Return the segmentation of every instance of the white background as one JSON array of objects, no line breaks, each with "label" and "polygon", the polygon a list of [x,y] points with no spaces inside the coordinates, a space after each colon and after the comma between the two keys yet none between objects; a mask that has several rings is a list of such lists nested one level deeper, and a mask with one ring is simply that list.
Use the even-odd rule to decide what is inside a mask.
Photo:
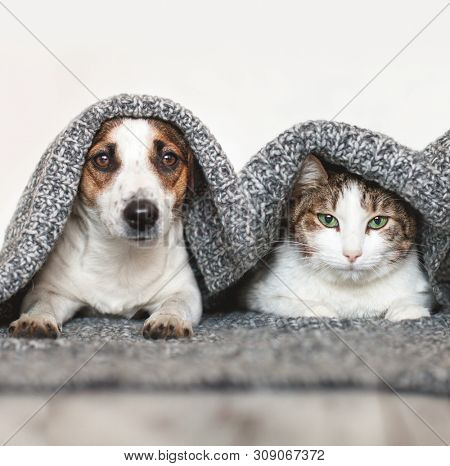
[{"label": "white background", "polygon": [[[444,1],[310,2],[279,0],[253,2],[192,0],[186,1],[43,1],[1,0],[97,97],[103,98],[122,92],[152,94],[172,98],[190,109],[207,124],[221,143],[234,165],[239,168],[264,144],[295,123],[310,119],[330,119],[408,43],[445,5]],[[67,123],[95,99],[29,32],[0,5],[0,102],[1,149],[0,154],[0,239],[23,188],[39,158],[48,144]],[[342,112],[337,119],[388,134],[404,144],[420,149],[450,128],[450,6]]]}]

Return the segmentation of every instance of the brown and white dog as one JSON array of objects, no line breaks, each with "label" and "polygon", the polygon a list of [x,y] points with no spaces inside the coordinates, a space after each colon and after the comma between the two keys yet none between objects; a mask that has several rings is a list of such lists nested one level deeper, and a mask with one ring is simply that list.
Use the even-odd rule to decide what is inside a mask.
[{"label": "brown and white dog", "polygon": [[125,119],[117,118],[105,122],[96,135],[88,152],[73,210],[63,233],[47,262],[33,281],[33,285],[23,301],[21,317],[10,325],[10,334],[14,337],[58,337],[62,327],[80,308],[87,307],[104,314],[114,314],[131,318],[139,311],[147,311],[150,315],[144,323],[143,334],[146,338],[164,338],[188,336],[192,335],[192,326],[199,322],[202,310],[200,293],[190,266],[183,238],[181,210],[193,168],[193,154],[179,131],[169,124],[155,119]]}]

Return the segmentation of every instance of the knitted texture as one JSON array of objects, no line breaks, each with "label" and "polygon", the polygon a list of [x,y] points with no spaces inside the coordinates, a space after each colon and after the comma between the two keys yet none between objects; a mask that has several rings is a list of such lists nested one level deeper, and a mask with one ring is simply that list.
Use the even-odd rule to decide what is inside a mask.
[{"label": "knitted texture", "polygon": [[[3,247],[0,254],[0,316],[9,321],[17,312],[17,299],[12,302],[11,298],[25,286],[42,266],[62,231],[70,213],[72,204],[76,194],[86,153],[96,132],[104,121],[116,117],[152,117],[162,119],[176,125],[183,133],[207,178],[206,194],[196,196],[188,212],[186,222],[191,237],[195,236],[191,249],[207,288],[213,290],[217,288],[217,277],[228,262],[229,240],[225,235],[214,236],[214,231],[222,231],[221,224],[228,216],[228,207],[236,196],[232,187],[237,185],[237,177],[220,146],[204,125],[186,109],[170,100],[148,96],[119,95],[92,105],[69,124],[46,150],[22,195],[15,213],[7,230]],[[197,210],[202,213],[199,221],[195,219]],[[202,247],[211,251],[206,255],[201,253]],[[198,191],[205,191],[205,187],[197,186]],[[209,221],[203,221],[206,214]],[[214,260],[209,263],[210,256]]]},{"label": "knitted texture", "polygon": [[0,352],[2,356],[0,367],[0,391],[4,393],[37,392],[51,393],[70,378],[63,390],[104,389],[130,389],[150,391],[184,392],[191,390],[262,389],[337,388],[355,387],[389,391],[389,386],[398,391],[418,392],[449,397],[450,345],[449,332],[450,314],[442,314],[430,319],[411,320],[395,323],[382,319],[350,319],[283,318],[267,314],[234,311],[226,314],[206,315],[191,340],[145,340],[141,335],[143,321],[106,318],[76,318],[64,325],[62,337],[56,340],[8,339],[7,329],[0,329]]},{"label": "knitted texture", "polygon": [[[345,167],[350,171],[377,183],[408,201],[419,213],[421,221],[418,243],[423,256],[423,263],[430,280],[437,301],[445,306],[450,304],[449,290],[450,286],[450,212],[449,208],[450,164],[450,131],[423,151],[414,151],[398,144],[392,139],[384,135],[343,123],[323,121],[312,121],[292,127],[268,144],[248,162],[240,174],[240,185],[253,204],[247,211],[257,211],[252,217],[251,231],[255,242],[249,254],[249,262],[253,262],[266,253],[269,245],[277,238],[281,217],[293,182],[305,157],[310,153],[319,155],[328,161]],[[242,268],[248,267],[248,262]]]},{"label": "knitted texture", "polygon": [[195,269],[206,297],[224,289],[237,280],[269,251],[272,242],[277,236],[282,212],[293,181],[306,155],[315,153],[395,192],[412,204],[423,217],[420,241],[422,245],[424,264],[437,299],[442,304],[449,304],[449,242],[450,224],[448,190],[450,183],[450,132],[421,152],[413,151],[380,134],[345,124],[325,121],[309,122],[293,127],[265,146],[247,165],[238,177],[218,143],[201,121],[181,106],[169,100],[150,96],[120,95],[92,105],[69,124],[44,153],[21,198],[6,235],[0,258],[0,314],[7,321],[17,309],[18,295],[42,266],[63,229],[76,194],[86,153],[96,132],[105,120],[115,117],[155,117],[171,122],[182,131],[198,161],[204,181],[196,186],[194,194],[188,204],[185,219],[185,235]]}]

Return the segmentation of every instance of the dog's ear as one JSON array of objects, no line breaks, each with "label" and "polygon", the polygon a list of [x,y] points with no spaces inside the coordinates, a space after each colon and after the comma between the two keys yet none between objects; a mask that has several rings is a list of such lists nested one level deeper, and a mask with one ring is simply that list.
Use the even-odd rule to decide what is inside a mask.
[{"label": "dog's ear", "polygon": [[199,169],[198,163],[192,151],[189,147],[188,152],[188,159],[189,173],[187,189],[189,195],[193,196],[195,194],[195,190],[197,186],[198,176],[200,168]]},{"label": "dog's ear", "polygon": [[191,202],[193,199],[203,195],[207,192],[207,188],[208,184],[206,178],[202,169],[192,150],[189,148],[188,157],[188,161],[189,167],[188,176],[189,176],[186,189],[186,199]]}]

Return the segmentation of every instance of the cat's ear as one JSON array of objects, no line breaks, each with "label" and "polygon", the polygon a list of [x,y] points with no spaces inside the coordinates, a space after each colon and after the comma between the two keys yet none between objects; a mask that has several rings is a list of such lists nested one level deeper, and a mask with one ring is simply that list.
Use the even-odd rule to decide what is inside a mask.
[{"label": "cat's ear", "polygon": [[302,189],[315,188],[321,185],[326,184],[328,179],[328,175],[322,163],[316,156],[312,155],[308,155],[304,161],[302,166],[298,177],[296,183],[296,187]]}]

